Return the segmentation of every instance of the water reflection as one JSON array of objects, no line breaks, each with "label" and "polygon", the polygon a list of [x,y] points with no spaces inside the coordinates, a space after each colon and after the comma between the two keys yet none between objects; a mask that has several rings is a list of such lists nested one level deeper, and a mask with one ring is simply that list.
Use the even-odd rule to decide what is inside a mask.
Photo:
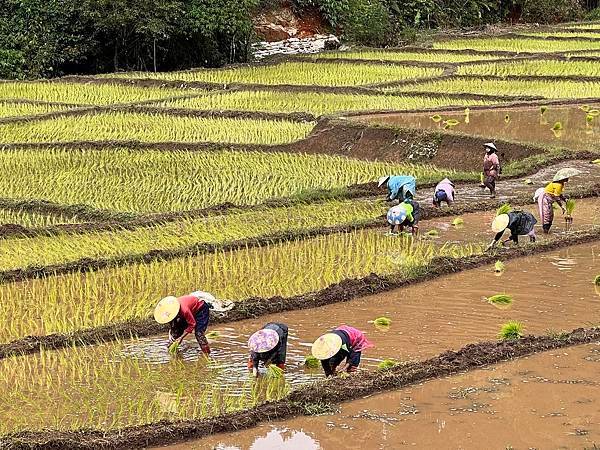
[{"label": "water reflection", "polygon": [[234,446],[223,444],[219,444],[213,449],[218,450],[319,450],[322,448],[316,440],[303,431],[292,430],[285,428],[274,428],[264,436],[256,438],[254,442],[247,449],[240,446]]}]

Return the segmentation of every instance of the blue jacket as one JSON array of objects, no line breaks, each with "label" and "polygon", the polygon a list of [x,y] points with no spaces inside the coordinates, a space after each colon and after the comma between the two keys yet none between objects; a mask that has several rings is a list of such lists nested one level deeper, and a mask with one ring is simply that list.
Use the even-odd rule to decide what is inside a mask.
[{"label": "blue jacket", "polygon": [[410,192],[414,198],[416,191],[416,179],[411,176],[391,176],[387,184],[389,193],[388,196],[388,200],[393,200],[397,199],[401,202],[404,200],[407,192]]}]

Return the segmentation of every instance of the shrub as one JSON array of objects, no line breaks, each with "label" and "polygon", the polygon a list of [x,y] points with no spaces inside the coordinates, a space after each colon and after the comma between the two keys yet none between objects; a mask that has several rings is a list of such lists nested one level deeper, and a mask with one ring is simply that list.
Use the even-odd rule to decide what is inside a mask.
[{"label": "shrub", "polygon": [[570,21],[574,21],[582,18],[583,14],[583,8],[578,0],[523,0],[515,2],[521,6],[522,12],[521,19],[526,22],[545,23],[554,23]]}]

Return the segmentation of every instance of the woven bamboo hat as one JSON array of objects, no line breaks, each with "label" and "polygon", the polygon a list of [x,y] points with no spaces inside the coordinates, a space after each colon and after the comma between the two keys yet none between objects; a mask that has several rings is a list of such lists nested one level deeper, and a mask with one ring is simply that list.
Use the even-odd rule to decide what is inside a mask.
[{"label": "woven bamboo hat", "polygon": [[262,329],[257,331],[249,338],[248,343],[248,348],[253,351],[257,353],[262,353],[267,352],[274,349],[279,342],[279,337],[278,333],[274,330],[270,329]]},{"label": "woven bamboo hat", "polygon": [[161,324],[167,323],[171,321],[176,317],[179,312],[180,306],[179,302],[177,298],[173,296],[168,296],[159,301],[155,308],[154,313],[154,317],[157,322]]},{"label": "woven bamboo hat", "polygon": [[390,178],[390,177],[388,174],[387,176],[383,176],[378,179],[378,187],[380,187],[387,182]]},{"label": "woven bamboo hat", "polygon": [[555,182],[567,179],[571,177],[579,175],[581,172],[580,170],[572,168],[564,168],[559,170],[558,170],[553,179],[553,182]]},{"label": "woven bamboo hat", "polygon": [[314,357],[320,360],[324,360],[332,357],[339,351],[342,346],[342,341],[341,337],[336,334],[332,333],[328,333],[319,337],[312,345],[311,352]]},{"label": "woven bamboo hat", "polygon": [[492,230],[493,231],[497,233],[505,230],[507,227],[509,223],[509,218],[508,214],[499,214],[493,221],[491,226]]}]

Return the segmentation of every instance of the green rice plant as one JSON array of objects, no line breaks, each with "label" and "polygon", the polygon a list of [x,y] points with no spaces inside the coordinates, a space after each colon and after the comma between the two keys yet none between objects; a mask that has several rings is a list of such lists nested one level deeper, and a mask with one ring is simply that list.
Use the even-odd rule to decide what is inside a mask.
[{"label": "green rice plant", "polygon": [[39,104],[26,103],[0,100],[0,118],[7,118],[12,117],[27,116],[58,111],[66,109],[66,106]]},{"label": "green rice plant", "polygon": [[279,379],[283,378],[284,371],[280,368],[273,364],[270,364],[267,368],[267,377],[275,379]]},{"label": "green rice plant", "polygon": [[600,32],[596,33],[587,31],[586,32],[570,31],[563,31],[556,30],[548,32],[519,32],[519,34],[525,36],[546,38],[547,37],[562,37],[590,39],[593,38],[600,38]]},{"label": "green rice plant", "polygon": [[500,273],[505,271],[505,264],[501,261],[496,261],[494,267],[495,272]]},{"label": "green rice plant", "polygon": [[305,112],[317,115],[328,114],[346,111],[367,110],[408,110],[428,108],[439,108],[452,105],[479,105],[490,104],[490,101],[438,97],[381,95],[351,94],[342,94],[322,92],[297,92],[292,95],[287,92],[260,90],[249,91],[215,92],[191,98],[180,99],[157,102],[156,106],[167,108],[176,108],[200,110],[232,110],[278,112],[286,113],[295,112]]},{"label": "green rice plant", "polygon": [[315,357],[311,355],[307,355],[305,358],[304,363],[305,366],[310,369],[315,369],[320,367],[320,361]]},{"label": "green rice plant", "polygon": [[0,134],[4,143],[24,143],[96,141],[183,142],[215,142],[241,144],[262,144],[273,145],[289,143],[305,138],[312,130],[314,123],[303,123],[280,120],[185,117],[154,113],[101,112],[92,114],[76,116],[66,116],[47,121],[23,122],[0,125]]},{"label": "green rice plant", "polygon": [[545,113],[548,109],[548,107],[544,105],[543,105],[541,106],[540,107],[540,114],[542,115],[546,114]]},{"label": "green rice plant", "polygon": [[380,317],[376,319],[372,322],[377,326],[390,326],[392,322],[392,320],[386,317]]},{"label": "green rice plant", "polygon": [[473,38],[457,39],[435,42],[432,47],[436,49],[455,50],[460,50],[469,49],[481,51],[506,51],[519,53],[524,52],[542,53],[559,52],[565,52],[583,50],[600,50],[600,42],[584,40],[562,41],[555,41],[539,39],[523,39],[500,37],[486,37],[482,38]]},{"label": "green rice plant", "polygon": [[292,85],[343,86],[363,85],[395,81],[406,79],[436,76],[443,74],[443,68],[429,68],[410,66],[373,64],[316,63],[303,61],[301,62],[285,62],[277,65],[253,66],[219,69],[205,69],[188,71],[155,73],[143,72],[134,72],[111,74],[106,76],[131,79],[147,78],[187,82],[205,82],[222,84],[235,83],[271,85],[287,84]]},{"label": "green rice plant", "polygon": [[600,110],[596,109],[589,109],[587,112],[587,114],[593,117],[596,117],[600,115]]},{"label": "green rice plant", "polygon": [[553,131],[559,131],[563,129],[562,123],[560,122],[555,122],[555,123],[552,128]]},{"label": "green rice plant", "polygon": [[509,321],[501,326],[501,329],[499,333],[498,337],[503,340],[513,340],[520,339],[523,335],[523,331],[524,327],[523,324],[517,321]]},{"label": "green rice plant", "polygon": [[463,75],[500,76],[504,77],[509,76],[523,76],[527,75],[538,76],[542,76],[546,75],[550,76],[600,76],[600,61],[571,61],[549,60],[527,60],[523,61],[509,61],[505,62],[462,66],[457,69],[457,75]]},{"label": "green rice plant", "polygon": [[176,354],[179,349],[179,343],[180,342],[176,341],[169,346],[168,350],[170,354]]},{"label": "green rice plant", "polygon": [[19,199],[43,199],[62,204],[85,204],[95,208],[142,213],[189,210],[229,202],[240,205],[258,204],[270,198],[307,195],[322,189],[331,189],[374,180],[386,173],[406,173],[414,176],[421,182],[433,181],[447,176],[453,179],[465,179],[471,175],[450,170],[442,170],[429,165],[364,161],[336,156],[295,154],[282,152],[270,153],[255,151],[183,151],[137,150],[118,148],[109,150],[88,150],[84,151],[57,149],[29,150],[15,149],[0,151],[0,169],[4,175],[0,180],[0,188],[3,197]]},{"label": "green rice plant", "polygon": [[568,25],[567,28],[572,30],[585,29],[596,30],[596,29],[600,30],[600,23],[596,22],[579,22],[581,23]]},{"label": "green rice plant", "polygon": [[573,213],[576,205],[576,201],[573,199],[569,199],[565,202],[565,206],[566,214],[567,216],[571,216]]},{"label": "green rice plant", "polygon": [[383,371],[388,370],[397,366],[401,363],[393,359],[385,359],[379,363],[378,366],[378,370],[379,370]]},{"label": "green rice plant", "polygon": [[211,331],[207,333],[206,332],[205,337],[208,339],[213,339],[213,340],[218,338],[219,336],[220,338],[220,333],[217,331]]},{"label": "green rice plant", "polygon": [[440,114],[436,114],[432,116],[431,115],[430,119],[437,123],[441,121],[442,120],[442,116],[438,115]]},{"label": "green rice plant", "polygon": [[452,52],[421,52],[399,51],[386,51],[373,49],[363,50],[328,52],[324,52],[314,56],[314,58],[358,59],[365,60],[390,61],[412,61],[442,63],[457,63],[484,60],[492,60],[502,58],[497,55],[481,53],[477,54],[464,54]]},{"label": "green rice plant", "polygon": [[45,227],[59,224],[74,223],[78,223],[82,221],[74,217],[68,217],[61,215],[55,215],[43,214],[31,211],[21,209],[17,210],[5,209],[0,209],[0,224],[15,224],[30,228]]},{"label": "green rice plant", "polygon": [[80,105],[95,105],[99,106],[123,103],[130,103],[151,100],[157,100],[182,95],[182,90],[167,88],[153,88],[129,86],[114,84],[105,84],[42,82],[8,82],[0,84],[0,100],[23,99],[39,101],[56,102]]},{"label": "green rice plant", "polygon": [[487,302],[501,309],[510,307],[512,305],[513,301],[513,300],[512,296],[504,294],[499,294],[486,298]]},{"label": "green rice plant", "polygon": [[425,235],[431,237],[439,237],[440,234],[438,230],[437,229],[433,229],[426,232]]},{"label": "green rice plant", "polygon": [[505,203],[499,207],[496,212],[496,216],[498,216],[502,214],[507,214],[512,210],[512,206],[510,204],[506,203]]},{"label": "green rice plant", "polygon": [[427,264],[436,256],[443,256],[460,258],[482,253],[482,244],[464,246],[453,244],[437,246],[429,242],[414,242],[410,239],[391,239],[378,230],[359,230],[354,232],[338,234],[232,251],[224,251],[144,264],[136,264],[80,273],[44,277],[20,282],[0,284],[0,322],[6,325],[0,328],[0,343],[26,336],[68,332],[131,320],[149,318],[157,301],[168,295],[182,295],[200,289],[213,293],[217,297],[237,301],[252,297],[292,296],[319,290],[348,278],[358,278],[373,273],[392,276],[409,277],[421,274]]},{"label": "green rice plant", "polygon": [[423,91],[441,93],[451,93],[455,94],[466,93],[485,95],[530,96],[539,96],[551,99],[570,99],[600,97],[600,84],[595,82],[567,80],[562,81],[550,80],[494,79],[468,78],[453,77],[407,84],[401,86],[385,88],[384,92],[400,92]]},{"label": "green rice plant", "polygon": [[600,273],[598,276],[597,274],[594,280],[594,285],[596,286],[600,286]]},{"label": "green rice plant", "polygon": [[454,219],[453,218],[452,224],[453,226],[458,227],[464,225],[464,219],[459,217]]}]

